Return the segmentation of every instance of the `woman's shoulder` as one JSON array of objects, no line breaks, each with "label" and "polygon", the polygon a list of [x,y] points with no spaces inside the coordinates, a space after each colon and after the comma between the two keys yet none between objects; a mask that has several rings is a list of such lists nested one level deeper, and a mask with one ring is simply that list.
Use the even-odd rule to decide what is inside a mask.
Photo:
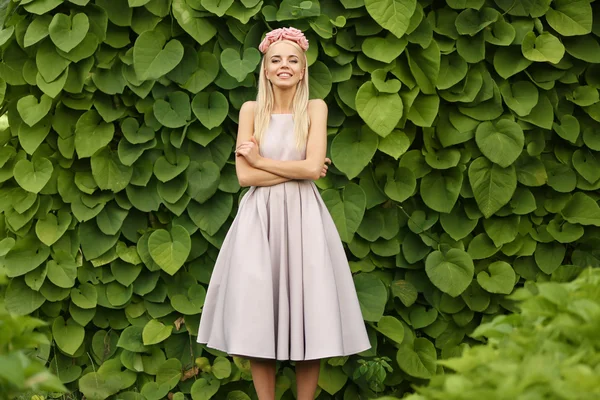
[{"label": "woman's shoulder", "polygon": [[321,99],[310,99],[308,105],[308,110],[309,118],[317,117],[321,115],[326,116],[328,111],[328,109],[327,105],[325,101]]},{"label": "woman's shoulder", "polygon": [[247,101],[242,104],[242,105],[240,109],[240,114],[244,113],[245,114],[254,115],[254,114],[256,107],[256,101]]}]

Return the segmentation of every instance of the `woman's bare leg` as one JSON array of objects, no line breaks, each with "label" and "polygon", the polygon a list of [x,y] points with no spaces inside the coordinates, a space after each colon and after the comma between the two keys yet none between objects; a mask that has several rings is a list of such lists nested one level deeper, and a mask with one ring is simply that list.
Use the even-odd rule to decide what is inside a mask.
[{"label": "woman's bare leg", "polygon": [[297,361],[295,366],[296,372],[297,396],[297,400],[313,400],[315,393],[318,381],[320,366],[320,360],[309,360],[307,361]]},{"label": "woman's bare leg", "polygon": [[273,400],[275,399],[276,365],[275,360],[252,358],[250,360],[251,370],[254,386],[258,396],[259,400]]}]

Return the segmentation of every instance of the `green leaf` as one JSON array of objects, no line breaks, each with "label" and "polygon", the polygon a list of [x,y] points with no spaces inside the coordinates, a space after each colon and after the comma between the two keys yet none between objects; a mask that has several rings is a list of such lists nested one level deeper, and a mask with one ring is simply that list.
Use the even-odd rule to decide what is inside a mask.
[{"label": "green leaf", "polygon": [[463,174],[459,167],[455,167],[445,170],[436,170],[423,177],[420,186],[420,193],[424,203],[430,208],[436,211],[444,213],[451,212],[458,198],[462,186],[463,178]]},{"label": "green leaf", "polygon": [[529,114],[538,102],[539,94],[538,96],[538,91],[533,83],[526,81],[518,81],[512,84],[505,80],[500,86],[502,97],[507,106],[520,116],[525,116]]},{"label": "green leaf", "polygon": [[113,137],[115,129],[112,123],[103,122],[99,114],[95,110],[91,110],[84,113],[77,121],[75,128],[75,149],[79,158],[91,157],[97,151],[109,144]]},{"label": "green leaf", "polygon": [[408,42],[405,37],[399,38],[389,34],[385,38],[375,37],[367,37],[362,43],[361,49],[366,56],[372,59],[385,63],[391,63],[403,52]]},{"label": "green leaf", "polygon": [[192,220],[198,227],[209,235],[212,236],[216,234],[227,219],[233,205],[233,197],[229,194],[218,192],[204,203],[200,204],[194,201],[190,202],[187,209],[188,214]]},{"label": "green leaf", "polygon": [[403,202],[412,196],[415,192],[417,182],[414,173],[409,169],[405,167],[399,167],[394,174],[389,173],[387,177],[384,189],[385,194],[391,199],[398,202]]},{"label": "green leaf", "polygon": [[14,315],[29,315],[31,314],[45,303],[46,299],[39,291],[34,291],[25,283],[24,279],[19,278],[11,279],[6,289],[4,301],[5,305],[7,311]]},{"label": "green leaf", "polygon": [[514,288],[516,277],[515,273],[511,265],[503,261],[496,261],[488,266],[488,272],[484,271],[479,272],[476,279],[483,289],[491,293],[510,294]]},{"label": "green leaf", "polygon": [[232,370],[231,363],[227,358],[219,356],[220,357],[216,357],[213,363],[211,372],[212,372],[214,376],[218,379],[224,379],[228,378],[231,374]]},{"label": "green leaf", "polygon": [[158,79],[166,74],[175,68],[183,58],[184,50],[183,46],[178,40],[174,39],[168,41],[161,33],[152,31],[147,31],[138,36],[133,47],[133,65],[138,79],[142,80],[153,80]]},{"label": "green leaf", "polygon": [[562,36],[566,36],[585,35],[591,33],[592,29],[592,7],[589,0],[555,0],[553,3],[554,8],[549,9],[545,16],[549,25]]},{"label": "green leaf", "polygon": [[197,94],[192,101],[192,110],[194,114],[198,119],[206,128],[211,129],[220,126],[228,115],[229,105],[227,98],[221,92],[215,92],[207,93],[203,92]]},{"label": "green leaf", "polygon": [[455,23],[457,31],[461,35],[468,35],[473,36],[496,21],[500,17],[500,13],[494,9],[489,7],[485,7],[479,10],[476,10],[469,8],[461,12],[456,19]]},{"label": "green leaf", "polygon": [[436,95],[428,95],[418,94],[408,112],[408,120],[412,121],[416,126],[425,127],[431,127],[439,113],[440,98]]},{"label": "green leaf", "polygon": [[411,17],[416,9],[416,0],[365,0],[365,4],[367,11],[376,22],[399,38],[403,37],[408,30]]},{"label": "green leaf", "polygon": [[189,97],[185,92],[177,91],[167,94],[167,100],[159,99],[154,103],[153,108],[154,114],[157,120],[163,125],[170,128],[178,128],[184,126],[191,117],[191,111]]},{"label": "green leaf", "polygon": [[388,295],[387,290],[384,284],[376,275],[369,273],[361,273],[353,276],[360,306],[364,320],[376,322],[382,318]]},{"label": "green leaf", "polygon": [[473,278],[474,270],[474,265],[470,255],[463,250],[457,249],[451,249],[445,254],[440,251],[435,251],[429,254],[425,262],[427,275],[435,286],[443,292],[448,294],[453,297],[460,295],[470,284]]},{"label": "green leaf", "polygon": [[503,168],[483,157],[479,157],[471,163],[468,172],[469,179],[478,207],[487,219],[510,201],[517,185],[517,181],[516,172],[514,166]]},{"label": "green leaf", "polygon": [[218,379],[211,380],[210,383],[204,378],[196,379],[191,388],[191,394],[192,400],[208,400],[215,395],[218,391],[221,383]]},{"label": "green leaf", "polygon": [[478,146],[482,153],[491,161],[504,168],[510,166],[519,156],[523,150],[524,140],[524,135],[521,127],[517,123],[507,119],[502,119],[495,123],[489,121],[483,122],[477,127],[475,138]]},{"label": "green leaf", "polygon": [[50,131],[52,124],[51,117],[47,116],[31,128],[26,124],[22,124],[19,126],[18,133],[19,141],[22,148],[29,154],[33,154],[44,141]]},{"label": "green leaf", "polygon": [[318,383],[319,387],[329,394],[333,395],[339,392],[343,388],[347,381],[348,377],[341,367],[337,366],[332,366],[325,362],[321,362],[321,367],[319,371]]},{"label": "green leaf", "polygon": [[403,107],[403,103],[400,97],[397,93],[379,93],[372,82],[366,81],[359,89],[355,97],[356,109],[360,116],[369,126],[372,130],[381,136],[384,137],[391,133],[402,117]]},{"label": "green leaf", "polygon": [[378,136],[370,129],[363,126],[361,129],[353,128],[342,129],[333,140],[331,147],[331,157],[334,165],[350,179],[352,179],[359,175],[364,168],[371,160],[377,149],[378,141]]},{"label": "green leaf", "polygon": [[144,327],[142,333],[143,344],[147,346],[155,344],[162,342],[171,336],[173,326],[166,326],[161,322],[155,319],[151,319]]},{"label": "green leaf", "polygon": [[173,15],[180,26],[195,40],[201,45],[203,45],[213,38],[217,32],[216,29],[208,19],[202,18],[203,14],[192,9],[186,2],[186,0],[173,0],[172,7]]},{"label": "green leaf", "polygon": [[28,47],[40,41],[49,35],[49,26],[52,20],[52,15],[42,15],[37,17],[31,22],[27,28],[23,41],[25,47]]},{"label": "green leaf", "polygon": [[344,242],[349,243],[363,219],[366,205],[366,195],[361,187],[353,183],[349,183],[344,188],[341,195],[336,189],[329,189],[322,192],[321,195],[334,221],[341,238]]},{"label": "green leaf", "polygon": [[231,6],[235,0],[201,0],[201,5],[207,10],[212,13],[218,15],[216,16],[222,17],[225,13]]},{"label": "green leaf", "polygon": [[34,95],[30,95],[20,98],[17,103],[17,109],[21,117],[26,124],[32,127],[42,120],[49,112],[52,106],[52,98],[43,93],[38,101]]},{"label": "green leaf", "polygon": [[421,337],[415,339],[413,343],[403,343],[399,348],[396,358],[397,363],[404,372],[411,376],[422,379],[429,379],[435,374],[436,368],[437,353],[434,345],[426,338]]},{"label": "green leaf", "polygon": [[243,52],[243,56],[241,58],[238,51],[228,48],[223,50],[220,57],[221,63],[227,73],[239,82],[244,81],[248,74],[252,73],[257,67],[260,62],[261,58],[260,52],[254,48],[248,48]]},{"label": "green leaf", "polygon": [[188,231],[180,225],[174,225],[170,233],[163,229],[158,229],[151,234],[148,240],[149,251],[152,258],[161,268],[170,275],[174,275],[183,265],[187,258],[191,250],[191,240]]},{"label": "green leaf", "polygon": [[573,224],[589,225],[600,226],[600,208],[596,201],[582,192],[576,192],[567,203],[561,211],[561,214],[566,221]]},{"label": "green leaf", "polygon": [[94,309],[97,304],[97,298],[98,296],[96,288],[91,284],[86,282],[81,284],[77,287],[72,288],[70,294],[72,302],[77,306],[83,309]]},{"label": "green leaf", "polygon": [[550,62],[554,64],[558,63],[563,58],[565,51],[564,45],[560,42],[558,38],[548,32],[542,32],[537,38],[534,32],[529,32],[524,37],[522,45],[522,51],[525,58],[535,62]]},{"label": "green leaf", "polygon": [[58,217],[54,214],[49,214],[43,219],[39,219],[36,224],[35,229],[36,234],[42,243],[48,246],[52,245],[62,237],[70,225],[72,220],[71,215],[61,210],[58,213]]},{"label": "green leaf", "polygon": [[57,47],[63,51],[68,53],[83,41],[89,30],[90,25],[88,17],[83,13],[78,13],[70,17],[61,13],[56,13],[48,27],[49,34],[52,41]]},{"label": "green leaf", "polygon": [[385,336],[389,338],[393,341],[399,344],[403,342],[405,334],[404,329],[404,325],[397,318],[390,316],[383,316],[379,321],[377,325],[376,330],[380,332]]},{"label": "green leaf", "polygon": [[71,319],[65,322],[64,317],[60,316],[53,320],[52,331],[53,339],[61,350],[67,354],[73,355],[82,344],[85,336],[85,332],[84,328]]},{"label": "green leaf", "polygon": [[43,189],[50,180],[54,169],[51,161],[43,157],[35,158],[33,162],[23,159],[19,160],[15,165],[13,171],[14,177],[18,184],[24,189],[29,192],[38,193]]},{"label": "green leaf", "polygon": [[94,178],[99,188],[103,190],[112,190],[114,193],[120,191],[126,188],[130,181],[133,174],[133,167],[122,165],[116,152],[112,151],[108,148],[104,148],[91,156],[91,167]]}]

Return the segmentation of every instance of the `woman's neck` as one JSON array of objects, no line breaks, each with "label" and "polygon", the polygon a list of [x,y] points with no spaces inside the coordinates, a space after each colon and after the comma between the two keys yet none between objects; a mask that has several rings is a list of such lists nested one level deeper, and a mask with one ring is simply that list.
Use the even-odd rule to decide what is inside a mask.
[{"label": "woman's neck", "polygon": [[287,90],[283,90],[276,87],[273,87],[274,102],[272,112],[274,114],[286,114],[294,112],[292,106],[293,104],[293,99],[296,92],[296,88],[291,88]]}]

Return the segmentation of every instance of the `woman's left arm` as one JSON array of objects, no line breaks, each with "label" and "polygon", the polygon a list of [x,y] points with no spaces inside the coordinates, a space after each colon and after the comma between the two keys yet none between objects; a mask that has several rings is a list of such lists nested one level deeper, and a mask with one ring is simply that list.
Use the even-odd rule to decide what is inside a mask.
[{"label": "woman's left arm", "polygon": [[298,161],[283,161],[270,159],[259,156],[256,158],[254,167],[260,169],[285,177],[292,179],[309,180],[316,180],[320,178],[323,167],[326,154],[327,142],[327,117],[328,111],[326,103],[320,99],[310,100],[308,107],[308,111],[310,120],[310,126],[307,140],[306,155],[306,159]]}]

